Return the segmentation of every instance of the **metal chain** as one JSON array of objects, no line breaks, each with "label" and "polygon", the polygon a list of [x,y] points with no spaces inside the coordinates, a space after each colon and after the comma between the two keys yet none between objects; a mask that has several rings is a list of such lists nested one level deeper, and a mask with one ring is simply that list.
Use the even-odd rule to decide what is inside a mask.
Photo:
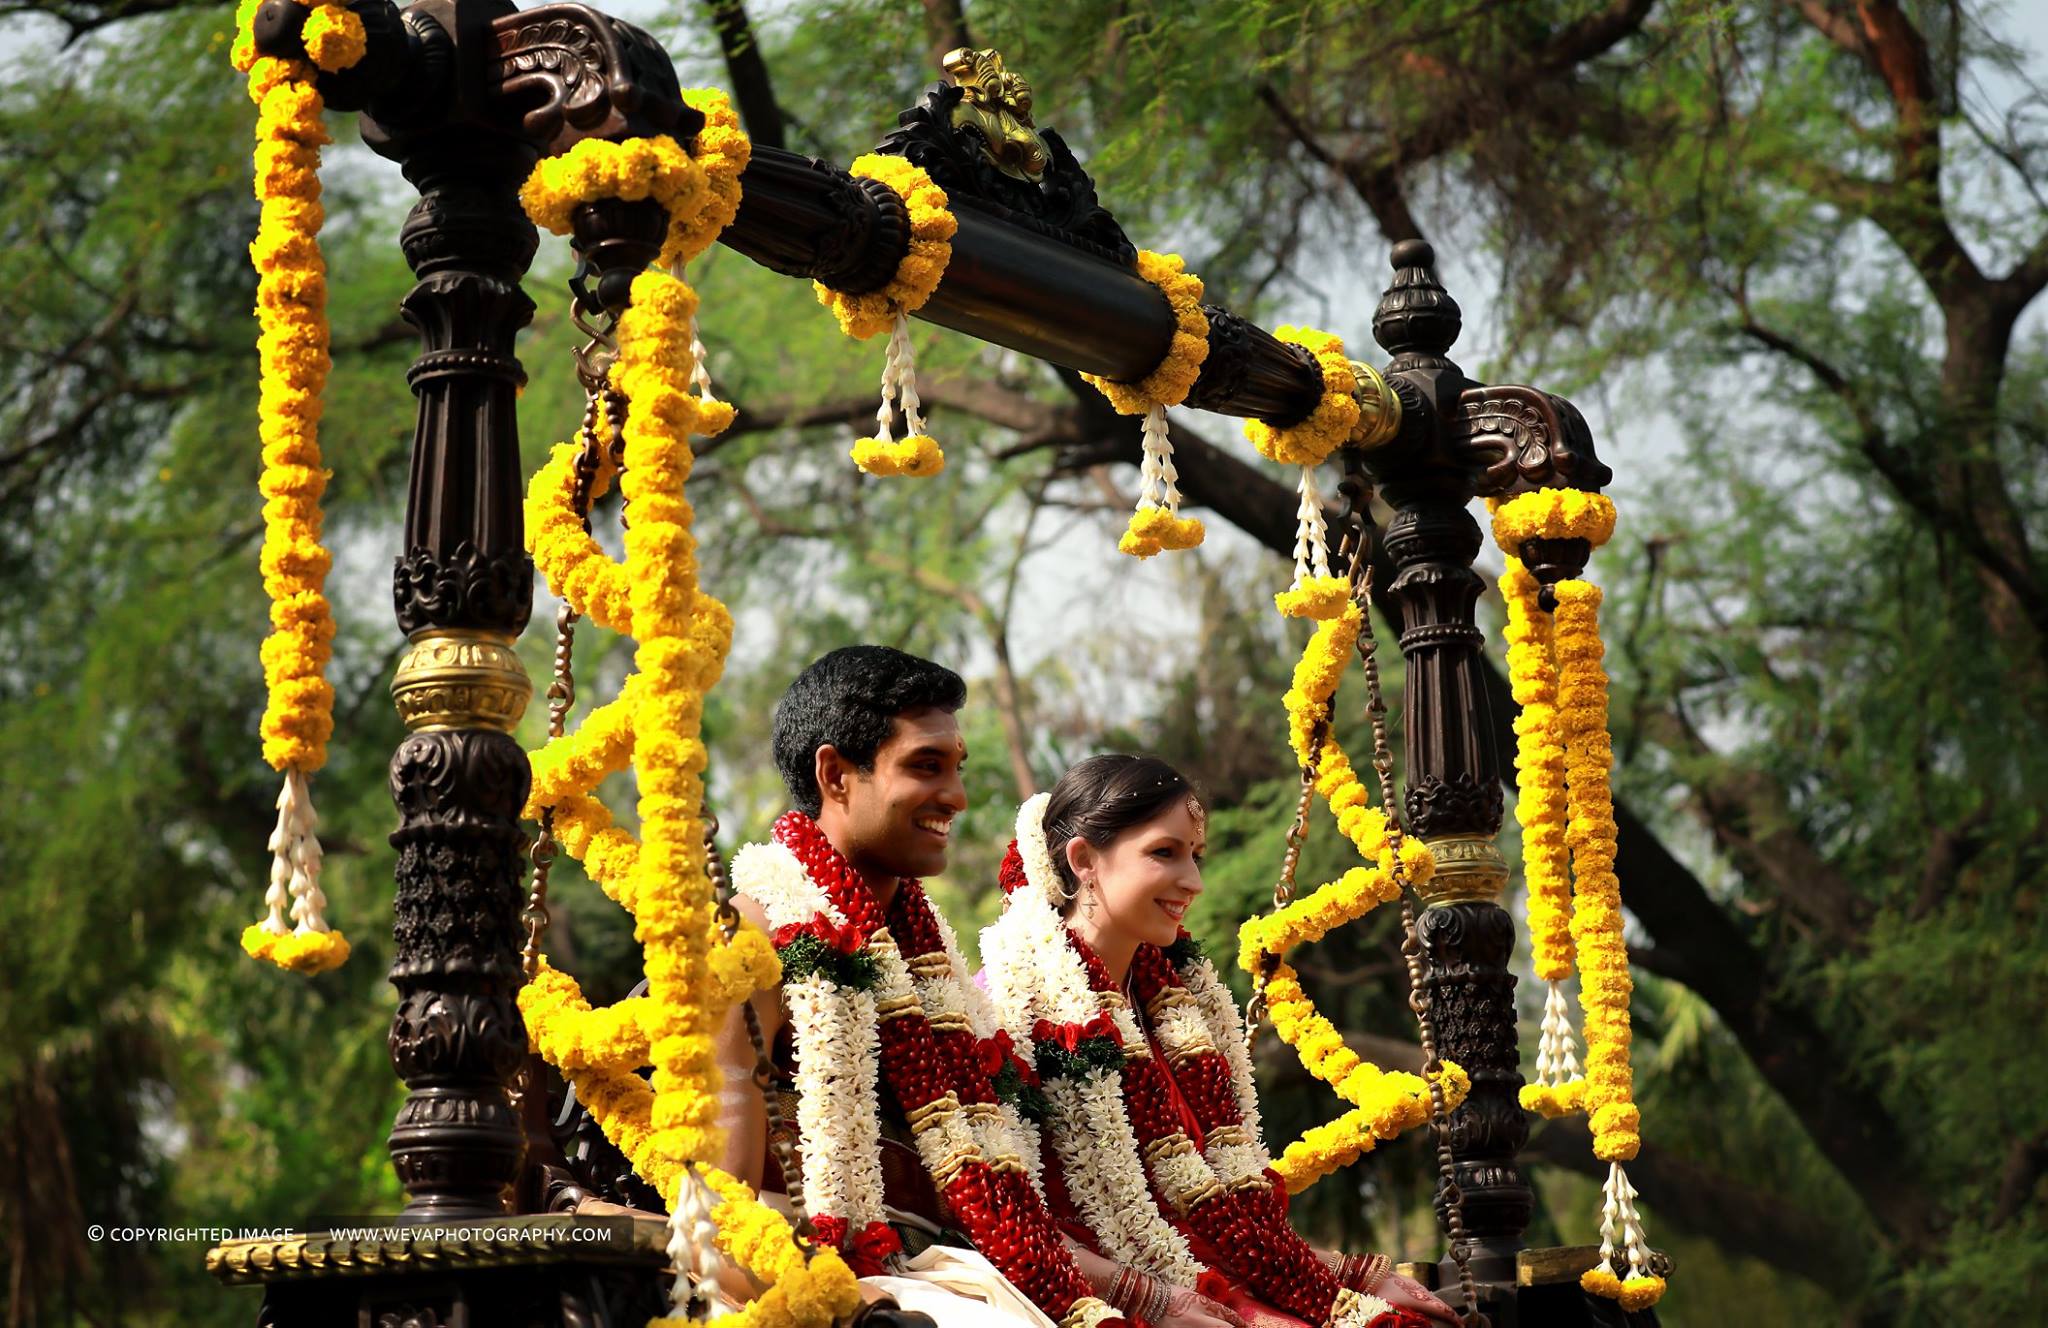
[{"label": "metal chain", "polygon": [[1489,1321],[1479,1308],[1463,1209],[1464,1195],[1456,1180],[1446,1101],[1427,987],[1416,913],[1401,854],[1405,838],[1397,808],[1393,763],[1386,719],[1387,712],[1377,660],[1377,641],[1371,618],[1372,570],[1361,541],[1356,565],[1364,574],[1353,578],[1352,596],[1361,613],[1363,627],[1356,642],[1368,689],[1367,711],[1375,745],[1371,762],[1379,784],[1388,845],[1392,852],[1392,876],[1401,896],[1403,932],[1401,948],[1410,983],[1408,1003],[1417,1020],[1424,1058],[1423,1073],[1431,1100],[1431,1116],[1452,1261],[1457,1267],[1465,1305],[1462,1317],[1468,1328],[1485,1328]]},{"label": "metal chain", "polygon": [[[551,868],[559,853],[554,836],[555,808],[545,807],[529,853],[532,869],[527,902],[520,917],[528,932],[520,963],[526,980],[531,981],[538,972],[542,944],[552,921],[548,903]],[[551,683],[548,689],[550,740],[564,735],[567,716],[576,699],[572,662],[575,625],[580,616],[565,602],[558,607]],[[572,507],[588,530],[588,513],[604,443],[599,434],[599,397],[586,378],[586,406],[579,434],[579,451],[574,464]],[[590,346],[576,353],[581,377]]]},{"label": "metal chain", "polygon": [[[744,1020],[756,1059],[751,1078],[763,1100],[769,1142],[784,1180],[786,1195],[798,1232],[808,1235],[810,1230],[799,1181],[800,1171],[791,1137],[782,1114],[772,1058],[757,1011],[750,999],[740,1002]],[[716,843],[719,822],[707,807],[704,813],[704,844],[708,873],[716,901],[716,919],[726,943],[731,943],[743,921],[732,901],[731,885]],[[807,1260],[812,1252],[809,1244],[802,1246]]]}]

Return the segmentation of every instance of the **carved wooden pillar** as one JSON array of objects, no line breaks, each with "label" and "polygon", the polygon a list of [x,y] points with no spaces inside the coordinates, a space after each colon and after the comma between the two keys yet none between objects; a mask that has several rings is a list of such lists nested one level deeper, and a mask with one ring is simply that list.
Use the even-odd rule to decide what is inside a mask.
[{"label": "carved wooden pillar", "polygon": [[1414,240],[1394,248],[1395,276],[1375,315],[1374,336],[1393,357],[1386,374],[1409,407],[1404,437],[1368,455],[1368,463],[1394,513],[1383,540],[1396,574],[1388,590],[1401,612],[1400,644],[1405,660],[1405,829],[1430,844],[1438,863],[1418,924],[1428,966],[1426,980],[1438,1049],[1471,1073],[1472,1093],[1450,1119],[1450,1137],[1475,1276],[1482,1290],[1512,1295],[1516,1256],[1534,1198],[1515,1158],[1529,1131],[1520,1106],[1514,980],[1508,969],[1515,927],[1498,902],[1507,879],[1495,840],[1503,819],[1502,787],[1490,740],[1490,705],[1479,677],[1484,638],[1473,616],[1483,583],[1472,567],[1482,536],[1468,509],[1480,476],[1465,435],[1462,397],[1471,385],[1446,354],[1461,329],[1460,312],[1435,275],[1430,246]]},{"label": "carved wooden pillar", "polygon": [[[423,345],[407,377],[419,402],[402,551],[393,573],[396,619],[412,643],[393,680],[394,699],[409,731],[390,763],[390,786],[398,811],[393,981],[401,997],[389,1039],[393,1065],[410,1089],[389,1138],[392,1161],[410,1198],[404,1214],[419,1221],[501,1214],[523,1158],[523,1132],[506,1090],[526,1047],[515,999],[520,982],[519,867],[526,838],[518,819],[531,782],[525,754],[510,735],[532,691],[513,646],[531,610],[532,565],[523,548],[516,392],[525,379],[512,343],[535,309],[519,284],[538,243],[515,192],[539,154],[524,137],[507,131],[475,79],[456,77],[436,115],[419,127],[364,117],[366,142],[398,163],[422,196],[401,230],[401,247],[419,280],[400,305]],[[425,0],[406,11],[407,28],[456,68],[473,65],[496,17],[514,10],[501,0]]]}]

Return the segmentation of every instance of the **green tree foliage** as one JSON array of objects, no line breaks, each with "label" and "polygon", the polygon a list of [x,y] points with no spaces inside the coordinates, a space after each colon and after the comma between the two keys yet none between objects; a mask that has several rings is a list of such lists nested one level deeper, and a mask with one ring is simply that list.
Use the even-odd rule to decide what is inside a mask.
[{"label": "green tree foliage", "polygon": [[[1385,241],[1420,235],[1499,274],[1467,368],[1603,406],[1625,524],[1595,565],[1608,599],[1648,1147],[1638,1169],[1655,1237],[1682,1260],[1665,1323],[2003,1319],[2048,1291],[2048,1081],[2027,1050],[2043,991],[2043,400],[2036,299],[2048,273],[2039,93],[2009,14],[1986,6],[1859,1],[1543,0],[1459,6],[1283,0],[999,6],[871,0],[779,8],[706,0],[651,17],[690,82],[732,86],[757,138],[843,161],[875,142],[953,44],[1001,47],[1138,243],[1186,253],[1216,299],[1271,320],[1323,322],[1364,352]],[[13,1322],[240,1322],[253,1307],[206,1282],[194,1247],[90,1245],[87,1222],[269,1223],[396,1202],[382,1141],[400,1092],[385,1063],[391,663],[383,571],[404,490],[409,333],[391,314],[408,280],[391,239],[408,200],[390,168],[352,143],[331,150],[327,181],[339,409],[325,423],[337,561],[339,737],[319,781],[334,915],[359,947],[349,966],[312,984],[254,966],[233,941],[260,901],[274,777],[255,755],[263,607],[256,573],[248,105],[226,67],[224,9],[27,2],[0,83],[0,840],[8,859],[0,900],[0,1244]],[[1213,797],[1213,852],[1196,928],[1226,961],[1236,920],[1269,898],[1296,792],[1276,705],[1298,639],[1265,608],[1291,534],[1292,497],[1217,420],[1175,420],[1185,485],[1214,532],[1200,556],[1136,569],[1108,556],[1137,439],[1074,379],[929,327],[916,332],[947,475],[923,487],[860,480],[842,453],[871,410],[880,348],[843,340],[805,289],[720,250],[697,271],[719,385],[744,411],[694,478],[708,584],[736,606],[741,646],[707,718],[725,844],[759,833],[782,797],[761,755],[772,698],[803,659],[855,636],[955,660],[972,679],[969,845],[937,891],[959,920],[983,918],[1014,802],[1093,749],[1149,746],[1184,764]],[[1307,1193],[1299,1212],[1328,1239],[1433,1255],[1429,1158],[1403,1143]],[[1305,955],[1303,975],[1361,1047],[1393,1059],[1414,1033],[1390,908]],[[560,242],[536,263],[522,415],[529,466],[577,420]],[[620,996],[639,968],[627,919],[563,863],[551,949],[600,996]],[[1539,1128],[1537,1242],[1580,1242],[1594,1229],[1584,1129]],[[1268,1041],[1261,1055],[1275,1143],[1336,1110]],[[616,686],[629,654],[586,627],[576,648],[581,712]],[[1345,865],[1324,821],[1301,863],[1304,889]],[[1347,743],[1366,750],[1355,679],[1344,694]],[[524,644],[537,675],[550,648],[540,628]]]}]

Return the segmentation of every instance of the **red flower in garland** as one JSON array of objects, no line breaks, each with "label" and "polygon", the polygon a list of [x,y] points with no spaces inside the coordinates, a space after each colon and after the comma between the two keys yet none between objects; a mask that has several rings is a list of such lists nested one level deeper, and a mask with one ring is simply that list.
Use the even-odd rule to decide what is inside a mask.
[{"label": "red flower in garland", "polygon": [[976,1055],[983,1073],[992,1078],[999,1073],[1006,1062],[1013,1059],[1013,1043],[1006,1030],[998,1029],[991,1037],[979,1041],[976,1048]]},{"label": "red flower in garland", "polygon": [[775,929],[771,934],[771,942],[778,949],[786,947],[800,936],[808,934],[815,937],[829,949],[848,955],[858,952],[864,944],[864,939],[853,925],[839,926],[820,911],[811,921],[800,924],[789,924]]},{"label": "red flower in garland", "polygon": [[1121,1046],[1122,1038],[1113,1019],[1105,1013],[1099,1013],[1083,1023],[1057,1023],[1040,1018],[1033,1027],[1034,1041],[1052,1041],[1070,1053],[1076,1052],[1083,1041],[1098,1037],[1107,1037]]},{"label": "red flower in garland", "polygon": [[903,1249],[901,1239],[887,1223],[878,1221],[871,1224],[850,1239],[844,1252],[849,1266],[857,1276],[878,1276],[884,1271],[886,1260]]},{"label": "red flower in garland", "polygon": [[1018,841],[1013,839],[1009,844],[999,870],[999,886],[1006,897],[1013,894],[1015,890],[1027,883],[1027,876],[1021,857]]}]

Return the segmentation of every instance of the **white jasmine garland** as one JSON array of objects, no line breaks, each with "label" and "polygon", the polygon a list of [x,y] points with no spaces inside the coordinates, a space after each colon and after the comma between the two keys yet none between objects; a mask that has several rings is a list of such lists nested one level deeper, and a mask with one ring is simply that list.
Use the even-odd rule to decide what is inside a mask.
[{"label": "white jasmine garland", "polygon": [[855,1234],[873,1223],[886,1220],[885,1187],[880,1161],[882,1116],[877,1085],[880,1057],[879,1026],[874,992],[853,992],[842,1013],[847,1029],[847,1048],[838,1064],[852,1067],[854,1087],[843,1099],[849,1111],[834,1126],[846,1143],[836,1151],[843,1155],[842,1169],[853,1195],[860,1196],[852,1205],[859,1212],[846,1212]]},{"label": "white jasmine garland", "polygon": [[767,917],[771,931],[788,925],[806,925],[821,913],[836,926],[847,926],[847,919],[832,903],[824,890],[812,881],[800,860],[784,845],[773,841],[744,845],[733,858],[730,875],[736,892],[758,901]]},{"label": "white jasmine garland", "polygon": [[[845,989],[816,972],[800,981],[784,983],[796,1050],[797,1113],[804,1199],[810,1213],[845,1217],[853,1234],[886,1217],[880,1160],[879,1045],[875,994]],[[809,923],[821,914],[838,927],[848,923],[793,853],[778,842],[745,845],[733,859],[731,872],[736,891],[760,903],[772,929]]]}]

